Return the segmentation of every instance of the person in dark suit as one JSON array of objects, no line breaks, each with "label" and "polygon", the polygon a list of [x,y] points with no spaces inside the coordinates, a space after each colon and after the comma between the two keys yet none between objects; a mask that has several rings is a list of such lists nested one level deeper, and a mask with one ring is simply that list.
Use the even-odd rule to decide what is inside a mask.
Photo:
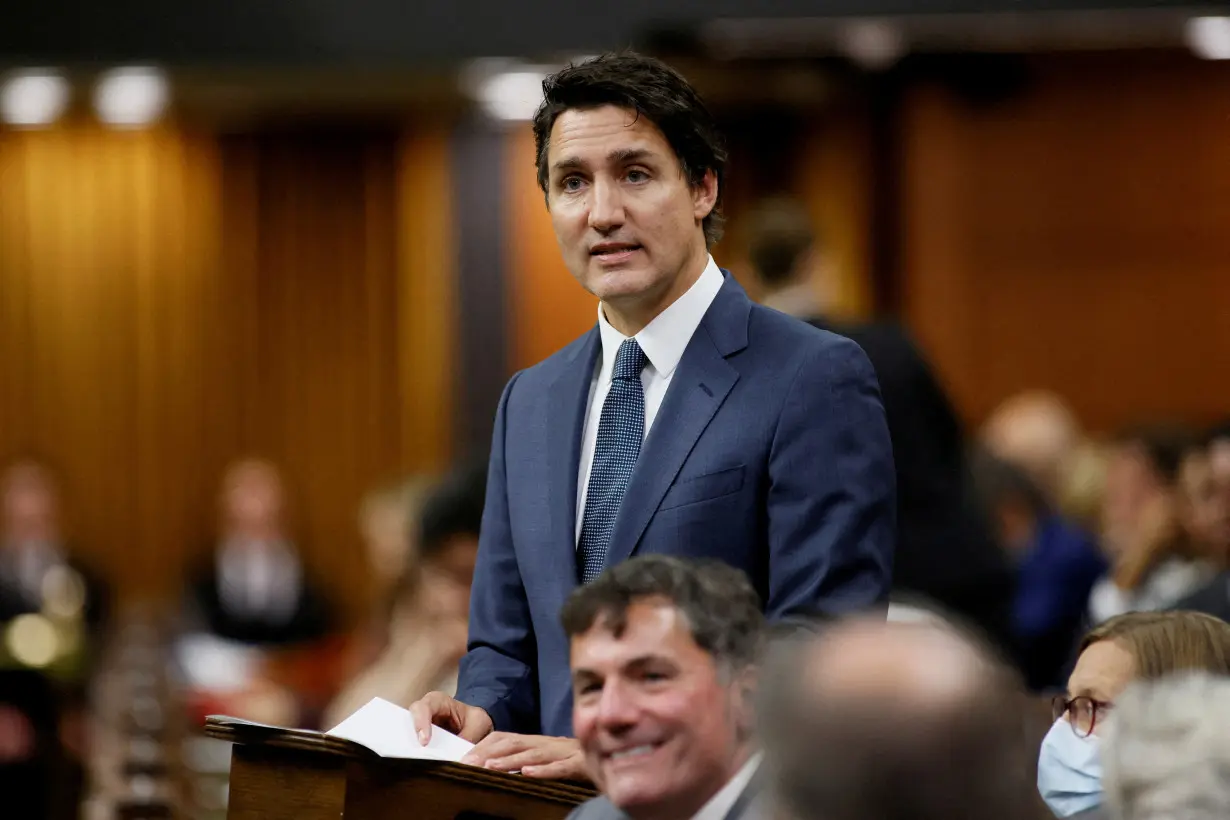
[{"label": "person in dark suit", "polygon": [[756,305],[707,252],[720,235],[719,204],[725,155],[711,118],[697,94],[680,75],[658,61],[625,52],[571,66],[544,81],[545,99],[534,120],[540,180],[566,266],[599,302],[597,326],[563,350],[512,378],[501,397],[495,422],[485,511],[473,591],[469,641],[456,700],[434,692],[412,706],[420,734],[434,721],[477,743],[469,762],[540,776],[582,776],[573,728],[567,639],[556,617],[571,590],[635,553],[719,558],[748,574],[770,617],[841,613],[885,604],[890,583],[895,503],[891,447],[874,372],[858,345]]},{"label": "person in dark suit", "polygon": [[248,458],[229,466],[223,479],[220,500],[221,526],[217,545],[209,563],[190,574],[188,592],[188,631],[202,631],[223,639],[256,646],[275,647],[309,643],[327,636],[333,627],[333,613],[327,597],[307,575],[285,524],[286,494],[280,472],[270,462]]},{"label": "person in dark suit", "polygon": [[660,555],[645,555],[608,569],[597,581],[573,591],[560,616],[570,641],[575,725],[587,765],[603,795],[575,809],[569,820],[634,820],[667,817],[698,820],[749,820],[765,816],[760,798],[760,755],[754,731],[754,685],[765,628],[758,597],[744,574],[718,561],[687,561]]},{"label": "person in dark suit", "polygon": [[893,448],[897,487],[897,534],[893,581],[894,594],[906,599],[922,595],[980,628],[1002,648],[1010,647],[1014,571],[996,539],[992,522],[980,504],[972,482],[964,430],[943,387],[905,329],[895,323],[840,321],[830,314],[837,295],[836,282],[805,209],[792,200],[781,198],[763,201],[749,220],[749,262],[763,289],[762,301],[765,305],[856,342],[869,358],[878,378]]},{"label": "person in dark suit", "polygon": [[[0,649],[0,790],[14,802],[15,817],[48,817],[79,800],[83,780],[81,731],[88,708],[88,690],[106,624],[109,591],[101,579],[74,556],[65,524],[59,476],[45,461],[28,455],[12,459],[0,473],[0,626],[9,638]],[[44,655],[45,644],[24,644],[15,639],[21,622],[56,635],[80,635],[79,640],[51,642],[52,652]]]}]

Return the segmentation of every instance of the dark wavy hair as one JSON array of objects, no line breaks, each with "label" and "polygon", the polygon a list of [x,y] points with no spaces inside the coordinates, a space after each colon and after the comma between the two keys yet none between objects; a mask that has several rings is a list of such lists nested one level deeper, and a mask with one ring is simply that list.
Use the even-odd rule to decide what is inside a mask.
[{"label": "dark wavy hair", "polygon": [[608,54],[567,67],[543,80],[544,100],[533,117],[538,182],[545,195],[548,189],[548,168],[547,153],[551,131],[557,118],[566,111],[611,105],[626,109],[646,118],[660,130],[675,154],[689,183],[694,186],[700,185],[707,171],[714,171],[718,185],[718,196],[713,209],[702,222],[707,246],[711,249],[723,235],[724,219],[721,211],[727,152],[715,121],[697,92],[681,74],[657,59],[628,51]]}]

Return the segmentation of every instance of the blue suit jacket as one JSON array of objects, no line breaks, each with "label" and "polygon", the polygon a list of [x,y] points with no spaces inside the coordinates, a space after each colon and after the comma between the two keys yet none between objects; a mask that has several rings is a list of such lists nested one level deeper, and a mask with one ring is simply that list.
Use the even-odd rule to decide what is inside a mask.
[{"label": "blue suit jacket", "polygon": [[[614,527],[607,562],[612,565],[638,552],[719,558],[748,573],[771,617],[841,613],[882,604],[889,594],[895,527],[895,481],[891,447],[874,371],[862,350],[853,342],[753,303],[728,273],[725,282],[687,346],[643,447]],[[575,529],[580,448],[591,383],[602,345],[596,328],[542,362],[515,375],[504,390],[496,416],[478,560],[473,583],[468,652],[462,663],[457,699],[486,709],[498,730],[572,736],[569,644],[558,618],[564,601],[577,584]]]}]

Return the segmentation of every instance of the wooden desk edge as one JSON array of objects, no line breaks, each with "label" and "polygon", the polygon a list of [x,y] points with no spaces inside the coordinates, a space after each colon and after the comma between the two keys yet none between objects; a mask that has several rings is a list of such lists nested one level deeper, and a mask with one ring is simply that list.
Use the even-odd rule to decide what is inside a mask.
[{"label": "wooden desk edge", "polygon": [[249,729],[207,721],[202,733],[211,738],[239,745],[256,746],[319,754],[376,763],[382,768],[410,768],[430,776],[462,782],[473,786],[513,792],[575,804],[597,796],[594,790],[581,785],[557,781],[538,780],[451,762],[380,757],[359,744],[317,733],[288,730],[280,732],[257,728]]}]

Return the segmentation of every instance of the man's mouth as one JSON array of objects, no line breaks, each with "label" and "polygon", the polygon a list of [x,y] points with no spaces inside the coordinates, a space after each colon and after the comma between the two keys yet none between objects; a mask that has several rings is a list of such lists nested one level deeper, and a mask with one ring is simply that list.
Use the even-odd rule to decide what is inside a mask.
[{"label": "man's mouth", "polygon": [[608,760],[612,762],[632,759],[650,754],[658,748],[660,744],[652,743],[648,743],[608,753],[607,756]]},{"label": "man's mouth", "polygon": [[613,258],[633,252],[641,248],[640,244],[630,243],[602,243],[592,247],[590,251],[591,256],[599,258]]}]

